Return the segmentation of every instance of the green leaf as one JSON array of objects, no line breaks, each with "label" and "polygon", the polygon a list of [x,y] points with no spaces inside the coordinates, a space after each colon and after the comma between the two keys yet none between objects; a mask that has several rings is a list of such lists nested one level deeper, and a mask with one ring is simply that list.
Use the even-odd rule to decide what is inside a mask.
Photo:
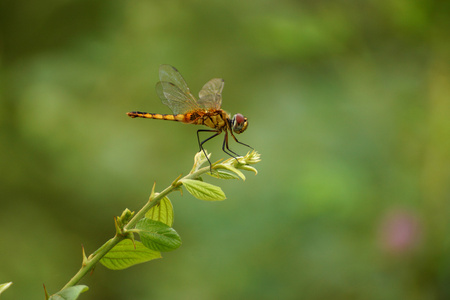
[{"label": "green leaf", "polygon": [[211,173],[212,172],[208,172],[207,174],[213,177],[221,179],[239,179],[240,177],[232,173],[222,170],[218,169],[220,170],[215,170]]},{"label": "green leaf", "polygon": [[137,222],[135,229],[138,229],[138,233],[144,246],[150,249],[163,252],[172,251],[180,247],[181,243],[181,239],[177,232],[172,228],[165,224],[161,222],[145,218],[144,218]]},{"label": "green leaf", "polygon": [[164,198],[160,200],[159,204],[156,205],[149,210],[145,215],[146,218],[149,219],[162,222],[170,227],[173,225],[174,214],[173,209],[171,202],[168,197],[164,197]]},{"label": "green leaf", "polygon": [[12,285],[12,282],[7,282],[9,283],[0,284],[0,294],[2,293]]},{"label": "green leaf", "polygon": [[137,264],[146,262],[155,259],[161,258],[160,252],[149,249],[140,242],[136,240],[133,244],[133,241],[129,239],[125,239],[119,243],[104,256],[100,261],[101,264],[108,268],[112,270],[119,270],[127,268]]},{"label": "green leaf", "polygon": [[78,286],[74,286],[64,289],[49,297],[49,300],[73,300],[77,299],[80,294],[87,291],[89,288],[85,285],[76,285]]},{"label": "green leaf", "polygon": [[220,187],[204,182],[196,180],[186,179],[179,180],[181,181],[189,193],[198,199],[203,200],[214,201],[218,201],[226,199],[224,192],[222,191]]}]

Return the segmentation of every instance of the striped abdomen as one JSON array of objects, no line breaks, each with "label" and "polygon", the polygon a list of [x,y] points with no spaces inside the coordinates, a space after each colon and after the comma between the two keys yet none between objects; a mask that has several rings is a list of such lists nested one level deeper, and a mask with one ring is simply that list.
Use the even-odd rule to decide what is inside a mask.
[{"label": "striped abdomen", "polygon": [[204,125],[214,129],[223,130],[227,128],[227,121],[229,118],[227,113],[221,110],[215,110],[211,111],[197,111],[191,112],[184,114],[179,114],[175,115],[171,114],[160,114],[143,112],[135,111],[126,113],[127,115],[133,118],[139,117],[144,118],[176,121],[191,124],[200,125]]},{"label": "striped abdomen", "polygon": [[161,114],[142,112],[138,111],[134,111],[132,112],[128,112],[127,115],[133,118],[139,117],[142,118],[156,119],[163,120],[180,121],[178,122],[190,123],[190,120],[188,114],[180,114],[176,115],[170,114]]}]

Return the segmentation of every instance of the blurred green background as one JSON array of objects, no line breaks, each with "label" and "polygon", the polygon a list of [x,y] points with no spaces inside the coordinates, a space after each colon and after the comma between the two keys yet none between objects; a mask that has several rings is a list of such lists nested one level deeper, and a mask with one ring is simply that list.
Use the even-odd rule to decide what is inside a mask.
[{"label": "blurred green background", "polygon": [[[2,295],[2,299],[38,299],[43,297],[42,283],[52,293],[60,289],[80,268],[82,243],[89,254],[114,235],[113,218],[127,208],[137,210],[146,202],[154,180],[160,191],[179,175],[189,171],[197,150],[196,127],[170,122],[128,118],[125,112],[136,110],[170,114],[155,93],[159,65],[166,63],[178,68],[195,94],[209,78],[224,77],[223,108],[233,114],[239,111],[249,118],[249,127],[239,138],[263,154],[257,177],[249,173],[246,182],[207,180],[222,187],[229,199],[219,203],[202,202],[185,193],[171,195],[175,211],[175,227],[184,242],[181,248],[159,260],[114,272],[100,266],[81,282],[91,288],[80,299],[450,299],[450,16],[448,2],[415,0],[339,1],[58,1],[1,1],[0,86],[1,237],[0,258],[0,282],[14,281],[13,286]],[[221,150],[221,137],[206,144],[214,160],[227,157]],[[248,149],[232,142],[232,149],[244,155]]]}]

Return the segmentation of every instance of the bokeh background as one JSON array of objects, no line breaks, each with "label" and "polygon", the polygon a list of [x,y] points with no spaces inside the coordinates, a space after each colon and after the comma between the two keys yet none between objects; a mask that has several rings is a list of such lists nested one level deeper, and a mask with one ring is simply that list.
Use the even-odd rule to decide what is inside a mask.
[{"label": "bokeh background", "polygon": [[[14,285],[2,295],[3,299],[37,299],[43,296],[42,283],[52,293],[60,289],[80,268],[82,243],[89,254],[114,235],[113,218],[127,208],[137,210],[147,201],[154,180],[160,191],[179,175],[189,172],[197,146],[194,127],[172,122],[128,118],[124,113],[134,110],[170,113],[155,94],[159,64],[170,64],[179,69],[195,94],[209,78],[224,77],[223,108],[231,113],[241,112],[249,118],[249,128],[239,138],[263,154],[257,177],[249,173],[246,182],[207,180],[222,187],[229,199],[219,203],[202,202],[185,193],[171,195],[175,211],[175,228],[184,240],[181,248],[159,260],[114,272],[100,266],[81,282],[91,288],[80,299],[450,299],[450,18],[448,2],[412,0],[351,1],[156,1],[46,0],[0,2],[0,38],[0,157],[1,213],[0,282],[14,281]],[[214,159],[225,158],[219,138],[206,144]],[[233,150],[244,154],[248,149],[232,143]]]}]

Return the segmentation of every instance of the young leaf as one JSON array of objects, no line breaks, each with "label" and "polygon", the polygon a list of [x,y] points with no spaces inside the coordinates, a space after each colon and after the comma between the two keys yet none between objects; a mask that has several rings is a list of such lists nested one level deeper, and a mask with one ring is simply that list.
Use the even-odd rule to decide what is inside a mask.
[{"label": "young leaf", "polygon": [[133,241],[129,239],[125,239],[119,243],[104,256],[100,261],[101,264],[110,269],[115,270],[119,270],[127,268],[137,264],[146,262],[155,259],[161,258],[161,254],[157,251],[151,250],[144,246],[141,242],[137,241],[133,242]]},{"label": "young leaf", "polygon": [[186,179],[179,180],[181,181],[189,193],[198,199],[203,200],[214,201],[218,201],[226,199],[224,192],[222,191],[220,187],[204,182],[196,180]]},{"label": "young leaf", "polygon": [[236,168],[229,164],[221,164],[220,167],[221,167],[236,174],[236,175],[240,177],[244,182],[246,178],[244,174]]},{"label": "young leaf", "polygon": [[223,179],[239,179],[239,176],[236,175],[232,173],[222,170],[219,169],[212,172],[213,173],[209,172],[207,174],[209,175],[216,178]]},{"label": "young leaf", "polygon": [[138,233],[142,242],[144,246],[150,249],[157,251],[165,252],[174,250],[181,246],[181,239],[177,232],[172,228],[165,224],[161,222],[145,218],[144,218],[137,222],[135,229],[138,229]]},{"label": "young leaf", "polygon": [[47,299],[52,300],[73,300],[77,299],[80,294],[88,290],[89,288],[85,285],[77,285],[62,290],[52,295]]},{"label": "young leaf", "polygon": [[247,171],[251,171],[255,173],[256,176],[258,173],[257,169],[249,165],[242,165],[240,166],[239,167],[239,168]]},{"label": "young leaf", "polygon": [[248,154],[244,157],[245,159],[246,164],[255,164],[261,161],[261,155],[255,150],[250,151],[252,152],[246,153]]},{"label": "young leaf", "polygon": [[8,283],[0,284],[0,294],[10,287],[12,284],[12,282],[6,282]]},{"label": "young leaf", "polygon": [[194,160],[194,164],[192,169],[190,172],[190,174],[194,173],[196,171],[209,159],[206,159],[211,157],[211,154],[207,153],[207,156],[206,158],[205,153],[204,155],[203,151],[200,151],[195,155]]},{"label": "young leaf", "polygon": [[160,204],[156,205],[149,210],[145,215],[146,218],[161,222],[169,226],[170,228],[173,224],[173,217],[174,219],[173,207],[168,197],[164,197],[159,203]]}]

